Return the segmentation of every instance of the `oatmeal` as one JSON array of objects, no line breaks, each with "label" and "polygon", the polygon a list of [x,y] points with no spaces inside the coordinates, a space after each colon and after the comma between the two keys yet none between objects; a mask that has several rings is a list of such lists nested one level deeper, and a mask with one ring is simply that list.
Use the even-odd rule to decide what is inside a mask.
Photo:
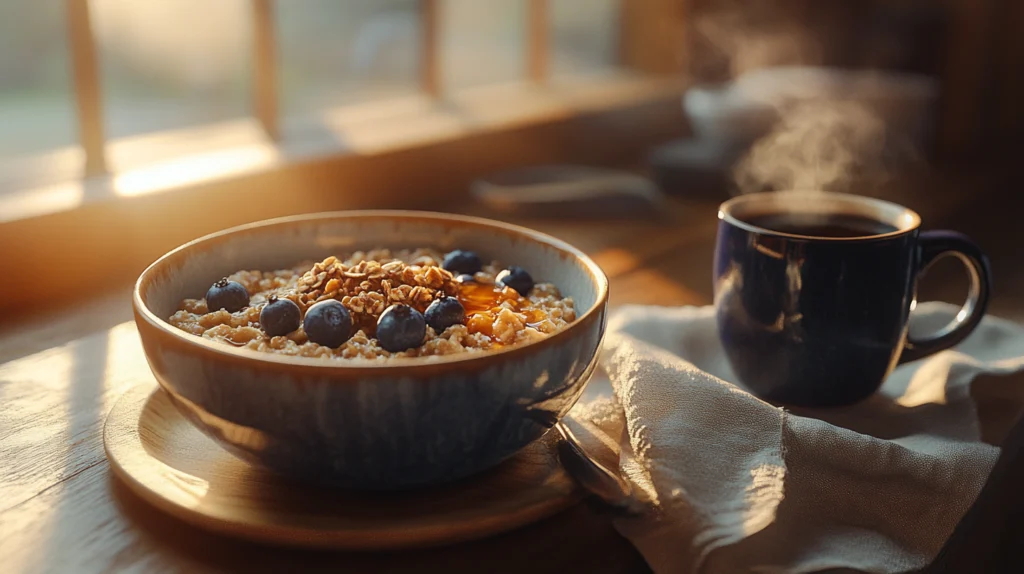
[{"label": "oatmeal", "polygon": [[519,267],[502,267],[497,261],[485,265],[475,253],[459,250],[444,254],[428,249],[394,251],[380,249],[356,252],[344,259],[331,256],[321,261],[300,262],[291,268],[272,271],[241,270],[213,284],[203,299],[185,299],[169,320],[173,326],[203,338],[259,351],[327,359],[409,357],[475,352],[522,344],[557,332],[575,319],[574,302],[551,283],[536,283],[526,270]]}]

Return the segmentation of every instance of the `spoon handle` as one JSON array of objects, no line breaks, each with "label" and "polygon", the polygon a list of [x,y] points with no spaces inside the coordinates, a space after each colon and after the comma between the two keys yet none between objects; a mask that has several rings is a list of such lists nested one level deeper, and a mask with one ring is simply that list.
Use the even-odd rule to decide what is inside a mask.
[{"label": "spoon handle", "polygon": [[566,424],[559,420],[553,427],[558,434],[558,453],[560,462],[567,472],[578,485],[596,497],[599,502],[608,510],[617,515],[636,516],[643,514],[646,508],[642,501],[635,495],[629,483],[587,454],[583,447]]}]

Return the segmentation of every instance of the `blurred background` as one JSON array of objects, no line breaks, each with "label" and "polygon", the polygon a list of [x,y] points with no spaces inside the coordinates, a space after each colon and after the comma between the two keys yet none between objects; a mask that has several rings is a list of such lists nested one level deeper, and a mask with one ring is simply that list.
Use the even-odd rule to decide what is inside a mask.
[{"label": "blurred background", "polygon": [[[369,207],[428,208],[514,220],[570,239],[628,269],[661,252],[640,253],[638,229],[674,238],[696,255],[685,271],[662,270],[660,302],[706,301],[715,205],[733,193],[801,186],[889,197],[921,211],[930,226],[975,230],[993,252],[1015,243],[995,234],[992,213],[1006,212],[1016,196],[1017,155],[1024,143],[1024,3],[1014,0],[291,0],[7,0],[0,5],[0,265],[16,273],[2,290],[1,311],[20,314],[44,296],[86,297],[130,282],[147,263],[184,241],[228,226],[295,213]],[[77,278],[70,296],[63,277]]]},{"label": "blurred background", "polygon": [[[130,298],[137,276],[160,255],[205,234],[259,220],[311,212],[372,208],[429,209],[506,220],[556,236],[590,255],[610,279],[610,305],[712,305],[712,264],[719,204],[733,194],[801,186],[883,197],[918,210],[927,228],[966,232],[989,254],[995,274],[990,313],[1024,322],[1024,228],[1014,217],[1024,211],[1020,155],[1024,140],[1024,0],[0,0],[0,364],[21,358],[0,385],[0,399],[10,405],[0,426],[3,447],[46,435],[68,465],[41,456],[7,472],[30,500],[12,527],[48,545],[18,548],[23,557],[42,547],[98,565],[101,554],[114,556],[114,565],[158,563],[146,548],[181,554],[182,563],[231,568],[240,554],[267,570],[299,556],[258,551],[129,510],[131,528],[112,520],[113,507],[89,502],[99,514],[83,513],[75,500],[107,495],[107,471],[86,451],[101,430],[89,413],[101,414],[126,384],[119,361],[138,350]],[[472,571],[500,556],[506,571],[570,565],[569,572],[646,571],[646,562],[610,525],[580,504],[563,515],[490,541],[396,557],[396,563],[436,561],[448,571]],[[968,285],[960,261],[949,257],[931,268],[919,287],[919,299],[964,302]],[[48,404],[30,387],[38,381],[62,407],[60,426],[39,423]],[[1017,405],[983,385],[979,410]],[[44,496],[27,496],[33,473],[49,476]],[[340,558],[380,571],[382,556]],[[333,558],[318,553],[311,561],[328,569]],[[85,532],[96,517],[103,520],[100,534]],[[30,422],[7,433],[8,420]]]},{"label": "blurred background", "polygon": [[[938,82],[934,96],[948,104],[936,112],[947,153],[967,153],[1019,141],[1024,113],[1020,108],[1021,8],[1012,0],[889,0],[816,2],[808,0],[680,0],[664,17],[681,16],[686,31],[664,49],[679,53],[677,74],[691,82],[723,82],[755,69],[798,64],[922,73]],[[105,137],[111,139],[248,117],[252,114],[253,42],[252,1],[155,0],[144,2],[93,0],[84,3],[97,60]],[[415,93],[422,89],[422,2],[418,0],[303,0],[273,4],[278,112],[284,119],[311,114],[321,109]],[[0,153],[6,159],[76,146],[79,140],[69,15],[83,12],[67,0],[9,0],[0,7]],[[530,0],[445,0],[435,3],[441,25],[437,46],[446,91],[521,81],[526,75]],[[556,76],[589,73],[621,67],[621,4],[630,0],[548,0],[544,4],[550,73]],[[665,2],[634,1],[645,10],[665,10]]]},{"label": "blurred background", "polygon": [[[116,138],[249,117],[252,113],[251,101],[253,25],[251,0],[153,0],[149,1],[93,0],[87,3],[97,53],[105,137]],[[288,118],[312,114],[323,108],[417,93],[420,89],[421,33],[419,0],[301,0],[273,6],[281,116]],[[0,5],[0,126],[0,154],[7,158],[77,145],[74,84],[69,41],[68,2],[61,0],[10,0]],[[438,3],[444,28],[438,47],[445,72],[444,88],[453,90],[518,81],[524,76],[527,4],[524,0],[449,0]],[[587,73],[616,65],[618,0],[554,0],[548,4],[552,67],[555,74]]]}]

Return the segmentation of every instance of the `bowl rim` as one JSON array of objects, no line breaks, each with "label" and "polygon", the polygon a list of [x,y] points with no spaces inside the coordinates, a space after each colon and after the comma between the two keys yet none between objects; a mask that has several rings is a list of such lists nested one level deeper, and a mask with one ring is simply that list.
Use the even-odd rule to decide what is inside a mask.
[{"label": "bowl rim", "polygon": [[[191,240],[167,252],[148,265],[135,282],[132,298],[137,324],[141,319],[161,333],[204,352],[225,358],[268,367],[311,368],[320,373],[335,373],[349,375],[400,369],[435,369],[442,366],[483,364],[499,358],[508,358],[568,339],[573,331],[577,330],[606,308],[609,294],[608,278],[600,266],[582,251],[565,241],[544,233],[522,226],[480,217],[421,210],[374,209],[370,210],[345,210],[303,214],[267,219],[226,228]],[[144,279],[169,260],[203,243],[243,232],[265,227],[334,219],[425,219],[440,222],[460,222],[482,227],[498,228],[516,235],[524,236],[576,257],[591,272],[597,292],[594,303],[574,321],[552,335],[522,344],[480,353],[461,353],[423,357],[396,357],[385,360],[356,358],[343,360],[336,360],[269,353],[236,347],[205,339],[176,328],[153,312],[143,299],[141,292]]]}]

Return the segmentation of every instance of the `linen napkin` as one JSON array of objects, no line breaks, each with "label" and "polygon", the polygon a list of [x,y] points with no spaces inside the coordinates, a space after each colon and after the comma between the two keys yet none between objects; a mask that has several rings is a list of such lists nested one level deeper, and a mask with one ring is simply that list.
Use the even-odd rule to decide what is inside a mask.
[{"label": "linen napkin", "polygon": [[[925,566],[932,559],[981,488],[999,453],[997,445],[1024,404],[1024,327],[991,316],[959,347],[898,368],[877,394],[856,406],[828,409],[780,408],[758,399],[735,382],[717,335],[713,308],[631,307],[622,308],[610,321],[602,360],[625,418],[620,461],[621,471],[656,508],[648,517],[618,519],[615,527],[639,549],[655,572],[720,572],[799,573],[837,570],[878,573],[904,572]],[[944,325],[960,310],[944,303],[920,304],[913,314],[912,330],[935,331]]]}]

